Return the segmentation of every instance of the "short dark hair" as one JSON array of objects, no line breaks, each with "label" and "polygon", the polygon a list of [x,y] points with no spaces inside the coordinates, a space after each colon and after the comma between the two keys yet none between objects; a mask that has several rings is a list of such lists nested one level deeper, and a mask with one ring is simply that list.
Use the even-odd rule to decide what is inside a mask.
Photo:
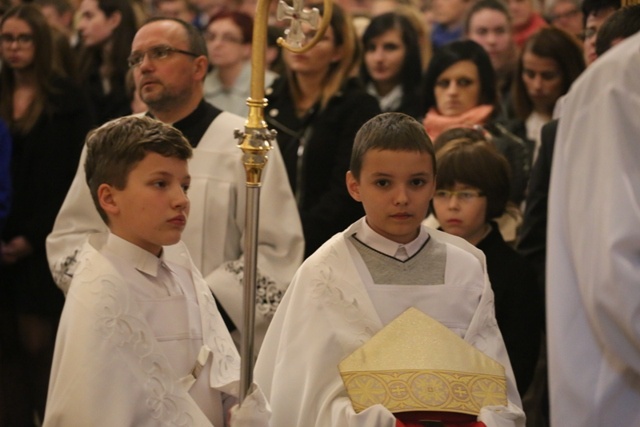
[{"label": "short dark hair", "polygon": [[435,139],[436,159],[438,166],[438,177],[436,183],[437,189],[453,188],[457,182],[478,188],[487,198],[486,222],[502,215],[508,202],[510,190],[510,170],[508,162],[497,150],[493,144],[487,140],[482,132],[469,128],[454,128],[444,132]]},{"label": "short dark hair", "polygon": [[222,10],[213,16],[209,21],[207,25],[207,28],[215,21],[223,19],[229,19],[239,28],[242,35],[242,44],[248,44],[252,43],[253,30],[254,24],[253,18],[249,15],[243,12],[238,11]]},{"label": "short dark hair", "polygon": [[485,104],[497,107],[498,98],[495,73],[489,57],[485,50],[477,43],[471,40],[463,40],[449,43],[438,49],[431,59],[425,75],[423,92],[426,111],[437,106],[435,95],[435,88],[437,80],[444,71],[456,63],[463,61],[470,61],[474,63],[478,70],[480,89],[480,93],[479,104]]},{"label": "short dark hair", "polygon": [[474,15],[480,11],[487,9],[496,11],[502,13],[506,18],[510,27],[512,24],[512,18],[510,13],[505,3],[499,0],[478,0],[471,6],[466,15],[464,23],[464,33],[469,35],[470,24],[472,19]]},{"label": "short dark hair", "polygon": [[143,24],[141,28],[153,22],[162,21],[172,21],[181,25],[184,29],[189,47],[189,51],[199,56],[204,56],[208,59],[208,52],[205,40],[200,30],[192,24],[177,18],[167,17],[152,17]]},{"label": "short dark hair", "polygon": [[640,31],[640,4],[636,4],[619,9],[604,22],[598,31],[595,48],[598,56],[602,55],[612,46],[612,42],[617,39],[623,39],[631,36]]},{"label": "short dark hair", "polygon": [[431,157],[434,176],[436,172],[436,163],[435,154],[432,142],[425,130],[423,125],[412,117],[400,112],[389,112],[380,114],[370,119],[360,128],[355,137],[350,164],[350,171],[356,180],[359,180],[365,154],[372,150],[411,151],[421,153],[426,153]]},{"label": "short dark hair", "polygon": [[583,18],[585,23],[587,19],[590,15],[598,15],[602,11],[609,9],[618,10],[621,6],[621,0],[583,0],[582,5]]},{"label": "short dark hair", "polygon": [[84,164],[86,181],[89,187],[93,201],[102,219],[108,224],[108,217],[100,205],[97,194],[99,186],[106,183],[118,189],[125,189],[130,171],[151,152],[157,153],[163,156],[186,160],[192,157],[192,148],[181,132],[170,125],[148,117],[126,116],[108,122],[89,133],[86,139],[87,156]]}]

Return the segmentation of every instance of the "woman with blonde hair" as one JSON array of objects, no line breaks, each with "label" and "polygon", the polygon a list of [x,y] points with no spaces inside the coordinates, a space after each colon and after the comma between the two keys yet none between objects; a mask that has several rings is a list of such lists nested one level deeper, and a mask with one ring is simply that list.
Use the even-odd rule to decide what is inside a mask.
[{"label": "woman with blonde hair", "polygon": [[[285,50],[284,57],[286,66],[285,75],[275,81],[271,89],[267,91],[268,105],[265,116],[268,124],[278,132],[277,141],[283,156],[291,186],[297,199],[306,244],[305,255],[309,255],[334,234],[344,229],[363,215],[362,207],[348,195],[344,182],[350,159],[352,143],[357,130],[369,119],[380,112],[377,100],[366,92],[358,80],[352,77],[360,63],[360,50],[351,19],[338,5],[334,5],[330,25],[320,42],[306,53],[296,54]],[[303,24],[304,31],[310,36],[311,29]],[[322,6],[316,6],[322,11]]]}]

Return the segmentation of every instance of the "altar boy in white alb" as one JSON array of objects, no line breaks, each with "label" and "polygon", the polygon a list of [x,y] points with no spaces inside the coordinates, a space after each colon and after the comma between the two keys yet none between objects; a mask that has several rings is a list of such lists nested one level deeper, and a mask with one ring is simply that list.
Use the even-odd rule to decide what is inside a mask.
[{"label": "altar boy in white alb", "polygon": [[375,404],[357,414],[349,397],[338,367],[341,361],[366,343],[386,325],[413,306],[441,323],[467,342],[502,365],[506,376],[506,396],[504,405],[482,408],[474,425],[499,426],[524,426],[524,416],[506,350],[494,316],[493,298],[482,253],[461,239],[421,226],[435,189],[435,159],[432,144],[420,123],[402,113],[386,113],[373,118],[361,128],[355,139],[347,185],[353,198],[363,203],[366,216],[326,243],[301,266],[276,313],[265,338],[255,369],[256,380],[271,403],[273,426],[363,426],[389,427],[406,425],[384,405]]},{"label": "altar boy in white alb", "polygon": [[[256,387],[240,408],[235,405],[238,396],[239,357],[206,283],[194,265],[185,247],[179,243],[189,212],[187,192],[190,182],[187,164],[193,150],[180,132],[168,125],[150,118],[126,117],[107,123],[88,135],[85,167],[87,183],[97,209],[110,231],[107,236],[93,235],[83,247],[65,304],[57,336],[44,425],[57,426],[268,426],[269,412],[263,395]],[[178,244],[180,256],[165,259],[163,246]]]}]

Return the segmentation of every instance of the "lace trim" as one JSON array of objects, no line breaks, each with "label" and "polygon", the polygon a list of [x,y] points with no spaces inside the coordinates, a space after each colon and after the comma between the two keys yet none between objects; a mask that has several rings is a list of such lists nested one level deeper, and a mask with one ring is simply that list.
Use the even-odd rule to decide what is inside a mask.
[{"label": "lace trim", "polygon": [[52,274],[55,282],[59,287],[64,289],[68,289],[71,283],[74,273],[78,266],[78,262],[77,258],[80,251],[77,248],[72,254],[64,258],[59,262],[55,264],[52,270]]},{"label": "lace trim", "polygon": [[226,339],[218,334],[219,330],[224,327],[223,322],[218,311],[210,291],[207,288],[200,293],[206,302],[204,308],[207,312],[208,324],[209,333],[213,335],[212,345],[213,357],[212,364],[216,367],[215,371],[221,375],[218,379],[221,383],[228,383],[238,379],[240,375],[240,366],[236,348],[231,340]]},{"label": "lace trim", "polygon": [[370,323],[355,297],[347,296],[342,288],[348,289],[349,285],[342,279],[344,272],[336,274],[332,266],[343,264],[335,248],[330,248],[328,254],[319,261],[311,280],[312,297],[324,301],[326,305],[332,307],[334,313],[343,318],[346,323],[354,329],[353,334],[355,338],[355,347],[358,347],[370,340],[375,333],[375,328]]},{"label": "lace trim", "polygon": [[151,411],[151,416],[163,424],[175,426],[194,426],[194,420],[185,408],[186,404],[183,399],[177,393],[182,392],[170,375],[171,369],[167,360],[155,346],[155,338],[150,334],[147,325],[137,316],[128,314],[130,307],[129,295],[119,291],[118,277],[104,277],[99,280],[100,285],[96,291],[98,295],[98,300],[95,307],[98,317],[96,329],[106,337],[117,347],[137,358],[139,368],[145,377],[143,387],[148,395],[145,403]]},{"label": "lace trim", "polygon": [[[274,314],[284,295],[284,291],[276,283],[268,277],[263,275],[258,270],[256,284],[256,314],[260,315],[267,319],[271,319]],[[243,263],[239,261],[228,262],[225,266],[225,271],[235,275],[238,285],[243,285],[244,267]]]}]

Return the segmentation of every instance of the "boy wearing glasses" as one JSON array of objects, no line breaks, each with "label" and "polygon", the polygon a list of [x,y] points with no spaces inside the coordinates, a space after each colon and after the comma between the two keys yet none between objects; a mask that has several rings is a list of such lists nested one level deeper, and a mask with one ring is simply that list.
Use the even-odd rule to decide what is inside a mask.
[{"label": "boy wearing glasses", "polygon": [[[273,425],[290,426],[405,426],[399,414],[395,414],[381,404],[375,404],[356,414],[338,369],[341,361],[370,340],[384,327],[410,308],[415,308],[441,323],[460,338],[503,365],[506,373],[507,404],[492,408],[483,408],[477,419],[473,415],[470,425],[505,426],[524,426],[524,416],[520,408],[520,400],[504,345],[493,314],[493,298],[482,253],[464,240],[421,226],[436,188],[436,171],[433,147],[422,125],[409,116],[399,113],[384,113],[366,122],[356,135],[350,165],[346,178],[348,190],[352,197],[363,204],[366,216],[331,239],[303,263],[293,280],[269,328],[256,365],[256,380],[271,403]],[[442,414],[432,414],[431,421],[444,421]]]},{"label": "boy wearing glasses", "polygon": [[232,408],[238,394],[239,356],[210,291],[180,238],[186,225],[190,207],[187,191],[191,183],[187,162],[191,158],[192,148],[182,134],[171,126],[150,118],[130,116],[110,121],[87,136],[86,179],[96,209],[109,228],[109,232],[93,234],[83,246],[62,315],[56,341],[44,426],[232,426],[259,427],[268,425],[268,412],[262,393],[257,389],[245,399],[241,408]]},{"label": "boy wearing glasses", "polygon": [[506,243],[496,221],[505,211],[509,194],[509,167],[507,162],[484,137],[481,132],[466,128],[456,128],[442,133],[435,141],[436,156],[438,167],[438,178],[433,203],[435,214],[442,230],[450,234],[461,237],[483,251],[486,257],[488,273],[495,299],[496,318],[505,342],[520,394],[524,395],[532,381],[538,357],[543,318],[542,294],[537,284],[535,272],[527,260]]}]

